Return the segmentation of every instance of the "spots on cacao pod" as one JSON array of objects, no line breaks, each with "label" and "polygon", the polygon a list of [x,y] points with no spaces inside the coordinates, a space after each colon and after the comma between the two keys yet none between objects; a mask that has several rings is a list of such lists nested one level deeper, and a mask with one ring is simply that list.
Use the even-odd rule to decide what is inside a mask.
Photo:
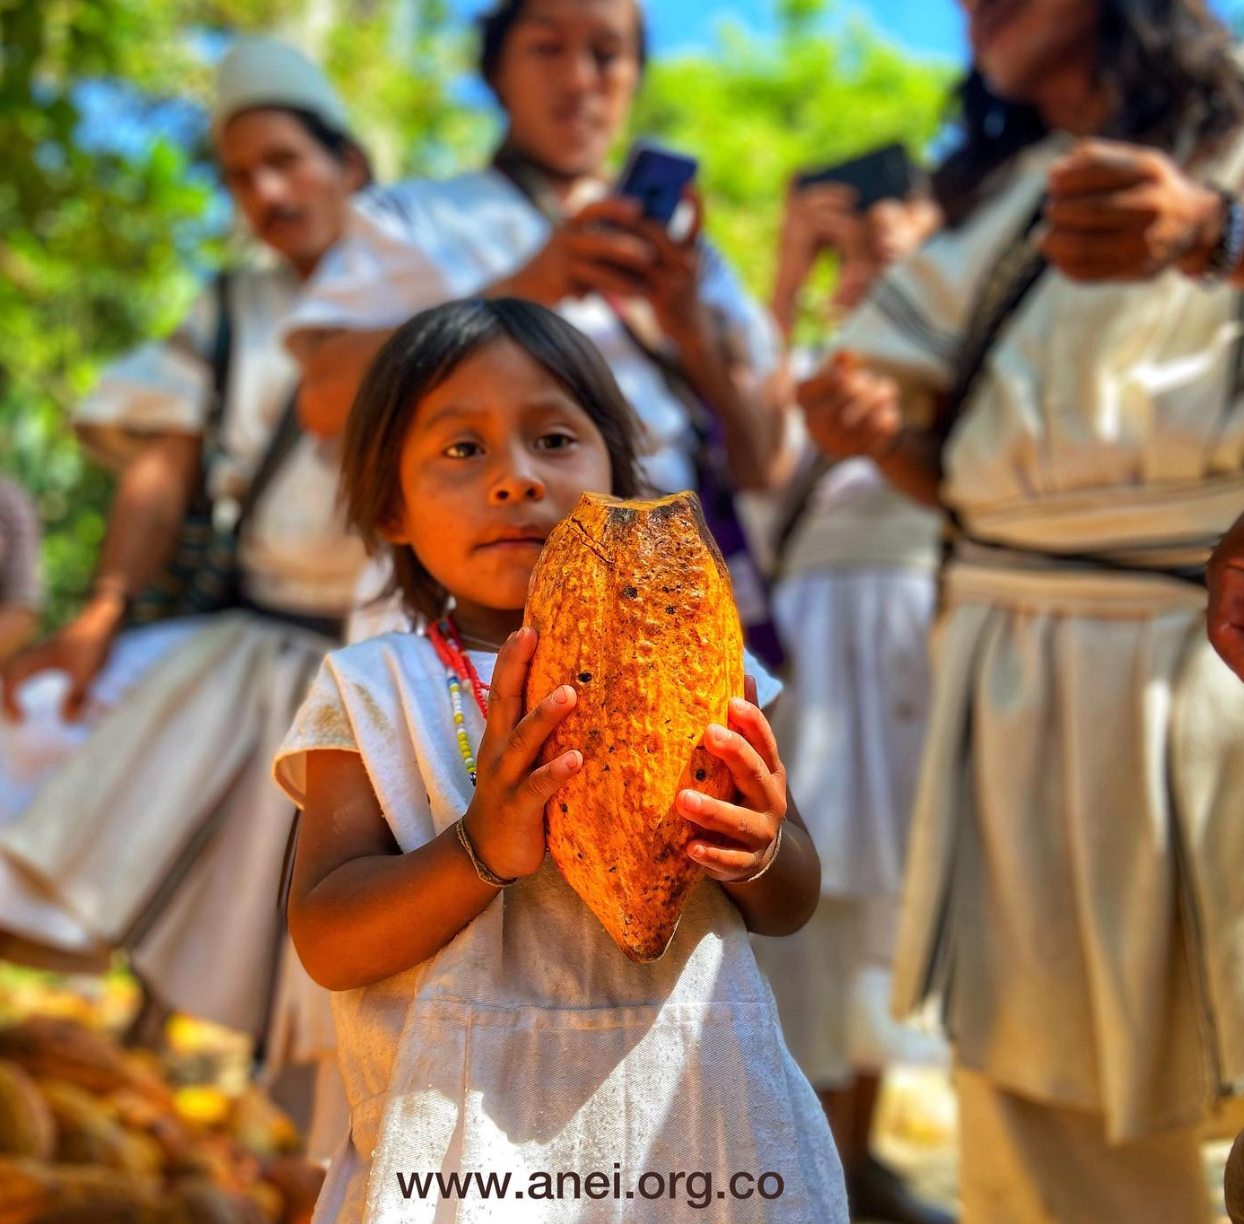
[{"label": "spots on cacao pod", "polygon": [[666,605],[665,612],[669,615],[674,615],[676,612],[676,607],[673,605]]},{"label": "spots on cacao pod", "polygon": [[610,521],[615,524],[622,525],[626,525],[634,521],[636,514],[635,510],[624,507],[616,507],[610,509],[609,514]]},{"label": "spots on cacao pod", "polygon": [[565,803],[560,803],[560,810],[563,814],[568,813],[568,805]]},{"label": "spots on cacao pod", "polygon": [[578,674],[578,679],[580,683],[586,684],[591,682],[593,677],[591,672],[584,671]]},{"label": "spots on cacao pod", "polygon": [[613,873],[616,872],[617,868],[616,864],[609,868],[609,873]]},{"label": "spots on cacao pod", "polygon": [[622,598],[631,599],[638,599],[638,591],[636,587],[632,585],[627,585],[622,588],[620,593]]},{"label": "spots on cacao pod", "polygon": [[696,770],[695,776],[697,781],[705,781],[707,775],[706,769],[700,768]]}]

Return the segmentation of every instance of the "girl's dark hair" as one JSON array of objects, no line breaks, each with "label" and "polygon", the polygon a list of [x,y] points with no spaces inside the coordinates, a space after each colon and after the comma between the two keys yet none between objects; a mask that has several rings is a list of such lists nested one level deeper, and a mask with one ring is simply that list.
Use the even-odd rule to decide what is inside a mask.
[{"label": "girl's dark hair", "polygon": [[341,490],[348,520],[371,552],[388,547],[392,555],[395,584],[413,616],[429,621],[443,614],[448,594],[425,569],[410,547],[389,545],[382,532],[399,515],[402,502],[399,465],[403,442],[423,399],[473,353],[496,339],[508,338],[548,371],[582,407],[602,436],[611,460],[611,494],[628,499],[644,493],[638,462],[640,425],[599,351],[584,335],[549,308],[522,299],[499,298],[453,301],[422,312],[401,326],[381,348],[359,387],[344,433]]},{"label": "girl's dark hair", "polygon": [[[1189,150],[1200,152],[1244,122],[1244,75],[1233,57],[1229,33],[1200,0],[1099,0],[1098,75],[1117,100],[1117,108],[1104,135],[1184,155],[1183,141],[1189,141]],[[1046,136],[1046,127],[1034,107],[1006,101],[993,94],[978,71],[972,70],[956,91],[960,142],[934,174],[934,191],[950,225],[962,224],[980,201],[986,180],[1016,154]]]},{"label": "girl's dark hair", "polygon": [[[494,81],[505,42],[513,25],[521,15],[526,0],[498,0],[493,8],[479,17],[476,21],[480,36],[479,71],[485,82],[490,84]],[[648,36],[641,0],[633,0],[637,29],[637,49],[640,71],[646,67],[648,55]]]}]

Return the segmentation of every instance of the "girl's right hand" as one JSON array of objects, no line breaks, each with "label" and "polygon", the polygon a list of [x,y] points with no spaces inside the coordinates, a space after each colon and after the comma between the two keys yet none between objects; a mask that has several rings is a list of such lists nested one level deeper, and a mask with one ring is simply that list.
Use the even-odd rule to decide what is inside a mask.
[{"label": "girl's right hand", "polygon": [[525,626],[510,636],[500,650],[492,682],[485,732],[477,753],[477,777],[475,795],[464,818],[468,835],[480,859],[493,873],[504,878],[517,878],[534,872],[542,863],[545,852],[544,808],[550,797],[583,766],[582,753],[572,750],[537,768],[532,768],[548,736],[575,706],[578,695],[571,685],[562,685],[523,716],[526,679],[538,638],[536,630]]},{"label": "girl's right hand", "polygon": [[854,353],[837,352],[825,368],[797,388],[797,399],[804,412],[809,433],[819,448],[836,459],[862,455],[877,459],[884,458],[896,445],[903,427],[897,383],[893,379],[873,373],[863,366]]}]

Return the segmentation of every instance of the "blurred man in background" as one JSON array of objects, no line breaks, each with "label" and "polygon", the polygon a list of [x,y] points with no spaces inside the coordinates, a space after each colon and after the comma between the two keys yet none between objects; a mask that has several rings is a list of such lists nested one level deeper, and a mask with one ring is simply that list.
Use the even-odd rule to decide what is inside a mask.
[{"label": "blurred man in background", "polygon": [[255,258],[219,277],[169,339],[144,346],[111,366],[76,415],[83,439],[121,473],[92,593],[81,613],[58,633],[12,660],[2,673],[6,719],[0,722],[0,814],[10,822],[0,838],[0,952],[37,963],[100,966],[114,947],[125,946],[148,994],[145,1035],[154,1039],[169,1008],[190,1012],[268,1039],[269,1059],[311,1060],[334,1047],[325,1005],[285,946],[277,892],[295,812],[270,779],[270,760],[323,654],[339,636],[364,555],[337,511],[338,439],[303,432],[294,407],[299,372],[278,339],[308,280],[342,234],[350,199],[371,178],[367,158],[350,133],[344,108],[323,74],[294,49],[271,39],[240,42],[221,62],[211,128],[223,180],[257,244]]}]

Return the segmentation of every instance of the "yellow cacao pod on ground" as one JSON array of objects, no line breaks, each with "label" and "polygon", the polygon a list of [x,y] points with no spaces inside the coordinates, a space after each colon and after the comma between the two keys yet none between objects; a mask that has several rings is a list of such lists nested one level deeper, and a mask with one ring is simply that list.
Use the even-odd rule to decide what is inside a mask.
[{"label": "yellow cacao pod on ground", "polygon": [[269,1157],[300,1152],[302,1146],[302,1139],[292,1119],[257,1085],[251,1085],[232,1103],[228,1123],[229,1133],[242,1148],[259,1157]]},{"label": "yellow cacao pod on ground", "polygon": [[50,1165],[35,1161],[0,1159],[0,1224],[167,1224],[167,1209],[157,1180],[116,1170],[89,1166]]},{"label": "yellow cacao pod on ground", "polygon": [[93,1093],[107,1093],[126,1086],[130,1080],[122,1048],[117,1042],[74,1021],[53,1017],[37,1016],[0,1029],[0,1057],[16,1063],[37,1079],[51,1079],[76,1085]]},{"label": "yellow cacao pod on ground", "polygon": [[96,1097],[75,1085],[48,1080],[39,1082],[39,1087],[52,1112],[57,1131],[56,1160],[65,1164],[101,1166],[137,1174],[154,1174],[160,1171],[164,1162],[163,1149],[151,1135],[125,1130],[107,1101]]},{"label": "yellow cacao pod on ground", "polygon": [[525,619],[540,635],[527,686],[528,707],[565,682],[579,693],[576,707],[547,740],[541,759],[547,761],[574,747],[583,752],[584,768],[558,791],[546,809],[549,849],[562,874],[629,958],[639,963],[659,959],[668,945],[692,889],[704,873],[684,853],[694,829],[674,807],[679,789],[694,788],[723,799],[733,796],[733,781],[726,767],[699,745],[707,725],[727,721],[729,698],[743,695],[742,633],[725,563],[706,526],[695,494],[684,493],[654,501],[625,501],[586,493],[570,517],[552,531],[531,579]]},{"label": "yellow cacao pod on ground", "polygon": [[56,1128],[50,1109],[33,1080],[16,1064],[0,1060],[0,1154],[44,1160],[52,1158],[56,1143]]},{"label": "yellow cacao pod on ground", "polygon": [[173,1224],[267,1224],[270,1220],[273,1224],[280,1219],[279,1210],[276,1214],[266,1211],[244,1194],[226,1190],[207,1180],[192,1180],[183,1184],[177,1191],[173,1215]]}]

